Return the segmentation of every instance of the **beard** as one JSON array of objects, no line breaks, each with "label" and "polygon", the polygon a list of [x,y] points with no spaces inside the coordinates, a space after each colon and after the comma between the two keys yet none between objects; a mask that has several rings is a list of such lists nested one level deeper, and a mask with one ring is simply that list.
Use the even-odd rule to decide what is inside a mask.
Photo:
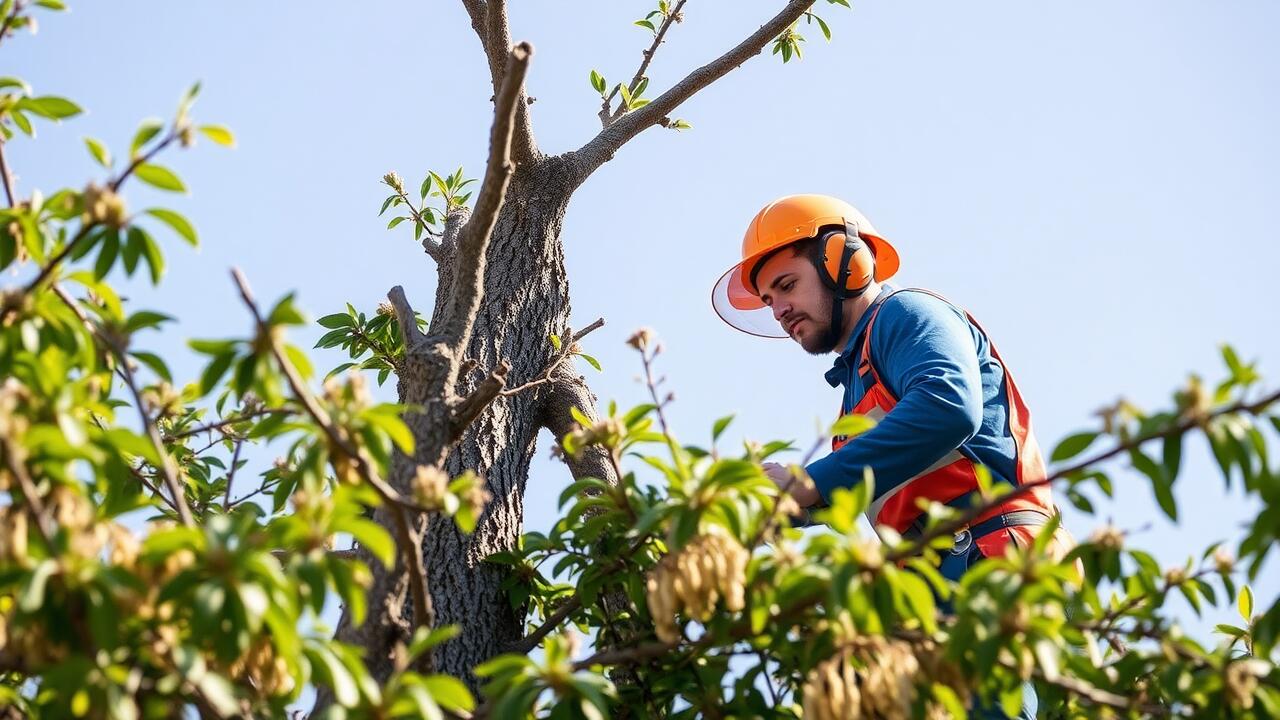
[{"label": "beard", "polygon": [[831,339],[829,330],[824,330],[810,335],[796,336],[792,338],[808,353],[816,356],[828,354],[834,350],[835,346],[835,342]]}]

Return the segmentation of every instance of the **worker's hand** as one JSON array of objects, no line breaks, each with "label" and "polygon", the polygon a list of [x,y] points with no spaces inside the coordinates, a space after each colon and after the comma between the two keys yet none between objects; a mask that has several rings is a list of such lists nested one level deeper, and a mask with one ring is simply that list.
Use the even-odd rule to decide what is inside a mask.
[{"label": "worker's hand", "polygon": [[789,493],[801,508],[807,508],[817,504],[821,501],[821,497],[814,484],[805,477],[794,478],[790,470],[785,466],[775,463],[767,462],[762,464],[762,468],[766,475],[780,488],[787,488]]}]

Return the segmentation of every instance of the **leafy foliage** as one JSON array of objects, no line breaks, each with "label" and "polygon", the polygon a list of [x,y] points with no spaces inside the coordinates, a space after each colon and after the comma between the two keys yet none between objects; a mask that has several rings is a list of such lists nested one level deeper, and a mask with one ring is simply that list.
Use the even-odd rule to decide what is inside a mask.
[{"label": "leafy foliage", "polygon": [[[432,649],[456,639],[457,627],[419,627],[398,650],[391,677],[375,681],[359,648],[336,642],[320,620],[327,602],[343,602],[359,623],[369,615],[370,562],[390,566],[414,553],[370,516],[379,506],[432,514],[472,531],[489,498],[483,477],[420,466],[406,496],[385,485],[395,451],[411,457],[415,440],[401,416],[408,408],[371,401],[362,371],[385,381],[404,356],[400,329],[385,307],[369,316],[351,307],[317,321],[329,331],[316,346],[343,348],[351,356],[313,393],[311,360],[284,335],[307,321],[290,294],[262,313],[243,284],[253,330],[243,337],[191,341],[207,362],[198,377],[181,383],[145,340],[172,318],[125,302],[119,289],[145,261],[152,284],[163,278],[165,248],[151,232],[197,244],[196,226],[173,208],[130,214],[121,190],[130,178],[180,193],[187,185],[155,159],[201,135],[218,145],[234,146],[230,130],[190,119],[199,86],[184,94],[172,121],[143,121],[118,164],[104,141],[85,139],[86,149],[107,175],[84,186],[18,197],[5,177],[9,206],[0,211],[0,266],[24,280],[0,295],[0,703],[32,717],[280,717],[311,688],[333,693],[332,717],[607,717],[626,713],[672,717],[960,717],[977,704],[1015,710],[1029,681],[1057,717],[1280,717],[1280,675],[1275,666],[1280,604],[1251,590],[1280,535],[1280,470],[1270,457],[1280,426],[1275,394],[1261,394],[1258,368],[1224,346],[1225,377],[1214,386],[1192,376],[1166,409],[1150,412],[1122,402],[1102,414],[1100,426],[1069,436],[1053,449],[1054,481],[1084,512],[1123,479],[1146,478],[1158,506],[1175,521],[1184,437],[1205,435],[1225,486],[1238,484],[1260,511],[1233,548],[1220,543],[1180,565],[1164,569],[1121,530],[1106,524],[1061,558],[1045,552],[1058,529],[1053,522],[1029,545],[980,562],[957,583],[941,577],[937,566],[970,516],[1023,490],[996,486],[984,475],[969,508],[932,505],[920,539],[867,535],[858,521],[873,498],[874,478],[835,493],[817,531],[792,527],[797,510],[760,465],[792,446],[784,441],[718,448],[731,416],[713,422],[708,447],[678,442],[652,371],[660,352],[649,330],[631,337],[645,371],[652,402],[597,419],[576,411],[577,428],[558,440],[565,457],[602,452],[621,481],[582,478],[563,490],[559,522],[486,560],[507,569],[506,593],[531,615],[525,642],[476,669],[487,683],[477,698],[458,679],[430,672]],[[74,118],[81,108],[6,77],[0,82],[0,126],[6,141],[34,135],[35,123]],[[430,172],[414,205],[396,175],[383,179],[395,192],[382,208],[407,206],[419,237],[468,200],[461,168],[445,178]],[[1199,612],[1207,605],[1235,606],[1241,621],[1217,626],[1216,638],[1192,639],[1178,626],[1176,602]],[[31,26],[30,8],[62,9],[57,0],[3,0],[0,35]],[[249,443],[282,450],[277,461],[253,474],[241,453]],[[846,417],[829,432],[848,436],[869,430],[866,420]],[[552,336],[555,350],[597,364],[574,344]],[[645,87],[618,85],[625,107],[634,108]],[[334,548],[346,536],[359,543],[359,554]],[[604,78],[593,72],[591,85],[608,100]],[[662,23],[679,13],[662,3]]]}]

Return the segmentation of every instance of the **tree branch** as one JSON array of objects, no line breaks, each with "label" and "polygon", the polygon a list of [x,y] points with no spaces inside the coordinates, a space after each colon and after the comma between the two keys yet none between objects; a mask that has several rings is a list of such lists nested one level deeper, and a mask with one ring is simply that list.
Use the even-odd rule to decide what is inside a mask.
[{"label": "tree branch", "polygon": [[514,169],[511,159],[513,120],[523,81],[533,49],[528,43],[521,43],[511,50],[502,87],[497,96],[488,163],[472,216],[460,233],[456,257],[456,276],[443,321],[445,341],[457,355],[467,344],[482,290],[486,251]]},{"label": "tree branch", "polygon": [[762,51],[766,44],[802,16],[812,5],[815,0],[790,0],[783,10],[738,45],[711,62],[695,70],[650,103],[637,110],[627,113],[603,130],[575,153],[578,160],[579,183],[584,180],[628,141],[669,114],[684,101]]},{"label": "tree branch", "polygon": [[[472,27],[481,42],[489,66],[495,98],[501,94],[508,62],[508,51],[513,48],[506,0],[461,0],[470,18]],[[540,155],[532,130],[528,109],[529,102],[522,87],[519,92],[514,121],[514,131],[512,143],[512,158],[519,165],[535,160]]]},{"label": "tree branch", "polygon": [[407,353],[425,340],[425,336],[418,328],[417,324],[416,313],[409,303],[402,287],[398,285],[390,289],[387,294],[388,299],[392,306],[401,331],[404,346]]},{"label": "tree branch", "polygon": [[336,450],[352,460],[358,473],[379,495],[388,508],[393,519],[395,537],[400,550],[399,559],[404,561],[411,581],[410,587],[414,605],[414,626],[433,627],[434,616],[419,544],[410,531],[406,517],[406,508],[426,512],[430,510],[408,502],[380,478],[376,470],[364,453],[350,443],[342,430],[333,424],[327,412],[318,404],[289,360],[280,343],[263,319],[244,276],[237,268],[232,273],[243,300],[254,318],[259,335],[269,342],[271,351],[295,396],[323,431]]},{"label": "tree branch", "polygon": [[502,393],[506,376],[510,369],[510,363],[502,361],[480,384],[475,390],[457,405],[450,421],[449,442],[456,441],[492,401]]}]

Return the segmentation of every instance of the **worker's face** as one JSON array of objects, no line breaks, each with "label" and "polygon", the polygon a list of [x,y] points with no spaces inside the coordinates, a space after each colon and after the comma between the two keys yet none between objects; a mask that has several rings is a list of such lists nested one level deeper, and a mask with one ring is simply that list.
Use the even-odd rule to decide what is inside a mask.
[{"label": "worker's face", "polygon": [[833,351],[828,335],[832,308],[832,293],[822,283],[812,263],[806,256],[794,256],[788,249],[775,254],[764,263],[756,277],[761,298],[771,311],[785,333],[810,354],[822,354]]}]

